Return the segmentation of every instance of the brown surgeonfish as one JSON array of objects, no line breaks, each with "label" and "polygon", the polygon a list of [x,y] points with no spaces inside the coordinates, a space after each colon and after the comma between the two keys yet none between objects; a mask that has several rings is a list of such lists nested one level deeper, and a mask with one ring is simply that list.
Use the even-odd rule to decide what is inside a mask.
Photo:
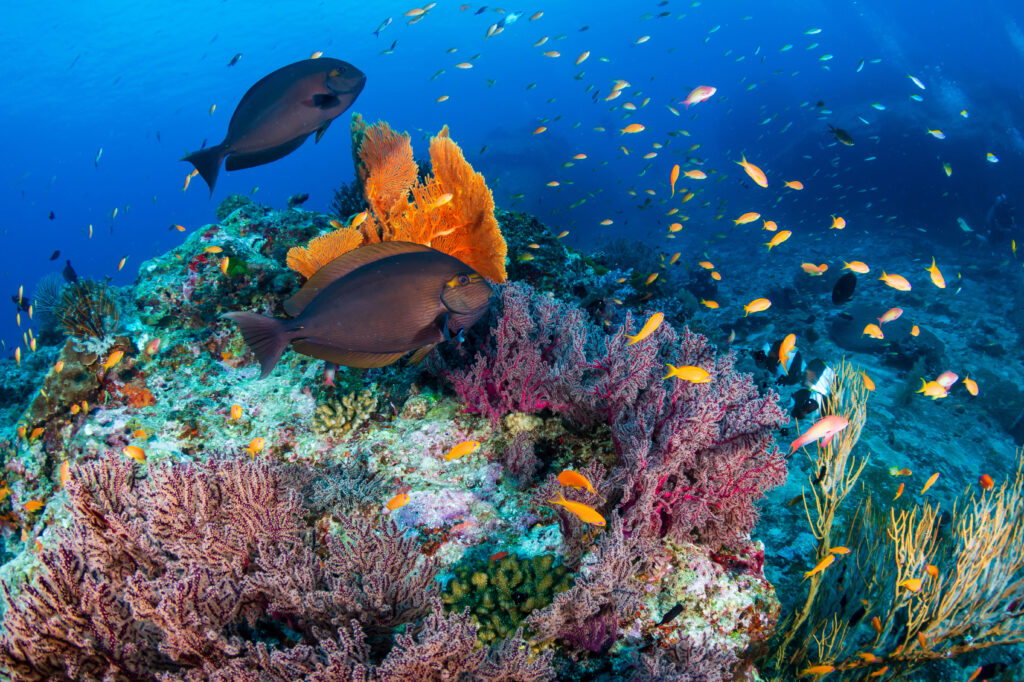
[{"label": "brown surgeonfish", "polygon": [[304,60],[281,68],[260,80],[247,91],[233,113],[226,136],[220,144],[192,153],[181,159],[192,163],[208,185],[212,195],[222,160],[226,159],[225,168],[229,171],[253,167],[280,159],[298,148],[315,131],[317,143],[332,121],[350,107],[365,85],[366,75],[357,68],[339,59],[321,58]]},{"label": "brown surgeonfish", "polygon": [[456,258],[426,246],[405,242],[382,242],[361,247],[336,258],[317,271],[283,307],[292,319],[280,319],[247,312],[230,312],[223,316],[235,322],[262,366],[261,378],[268,376],[289,344],[299,353],[344,366],[366,368],[387,366],[411,351],[417,351],[412,360],[419,361],[437,345],[475,324],[486,313],[493,290],[483,277]]}]

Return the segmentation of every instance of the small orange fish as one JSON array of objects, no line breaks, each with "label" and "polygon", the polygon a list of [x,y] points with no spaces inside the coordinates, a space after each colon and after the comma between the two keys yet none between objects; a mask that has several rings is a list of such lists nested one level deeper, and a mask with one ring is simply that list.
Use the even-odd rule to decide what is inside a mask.
[{"label": "small orange fish", "polygon": [[625,335],[630,340],[626,345],[632,345],[650,336],[662,323],[664,319],[664,314],[660,312],[653,314],[649,317],[640,331],[635,335]]},{"label": "small orange fish", "polygon": [[747,161],[744,155],[741,161],[736,163],[742,166],[747,175],[760,187],[765,188],[768,186],[766,175],[759,167]]},{"label": "small orange fish", "polygon": [[802,263],[801,268],[804,272],[812,276],[820,276],[828,270],[828,265],[824,263],[815,266],[813,263]]},{"label": "small orange fish", "polygon": [[844,218],[838,216],[832,215],[832,224],[830,225],[830,229],[836,229],[841,230],[846,227],[846,222]]},{"label": "small orange fish", "polygon": [[249,445],[246,450],[250,453],[251,458],[255,458],[256,454],[260,452],[263,448],[265,444],[264,438],[260,437],[256,437],[251,440]]},{"label": "small orange fish", "polygon": [[602,527],[606,525],[606,521],[602,515],[590,506],[582,503],[566,500],[560,491],[558,494],[559,500],[549,500],[550,503],[560,505],[578,517],[581,521]]},{"label": "small orange fish", "polygon": [[121,350],[115,350],[109,355],[107,359],[102,366],[104,370],[108,370],[115,366],[122,358],[125,353]]},{"label": "small orange fish", "polygon": [[577,57],[575,61],[575,65],[579,65],[588,59],[590,55],[590,51],[584,51]]},{"label": "small orange fish", "polygon": [[717,309],[720,307],[718,302],[711,300],[703,300],[703,298],[700,302],[701,304],[710,309]]},{"label": "small orange fish", "polygon": [[707,174],[703,171],[695,169],[693,170],[686,171],[683,175],[688,178],[696,180],[703,180],[707,178]]},{"label": "small orange fish", "polygon": [[670,174],[670,186],[671,192],[670,197],[673,197],[675,192],[675,184],[679,177],[680,171],[680,166],[676,163],[672,168]]},{"label": "small orange fish", "polygon": [[887,665],[869,674],[868,677],[880,677],[886,673],[889,667]]},{"label": "small orange fish", "polygon": [[761,217],[761,214],[754,212],[747,212],[742,215],[738,218],[734,220],[734,224],[737,225],[748,224],[757,220]]},{"label": "small orange fish", "polygon": [[461,458],[474,452],[480,447],[480,443],[477,441],[464,441],[451,448],[451,450],[444,456],[445,461],[450,461]]},{"label": "small orange fish", "polygon": [[865,388],[869,391],[875,391],[875,384],[871,378],[863,371],[861,373]]},{"label": "small orange fish", "polygon": [[971,674],[967,680],[967,682],[974,682],[980,675],[983,669],[982,665]]},{"label": "small orange fish", "polygon": [[209,246],[204,249],[205,253],[215,254],[220,253],[223,251],[222,247],[214,245],[213,246]]},{"label": "small orange fish", "polygon": [[751,313],[761,312],[767,310],[771,305],[771,301],[767,298],[759,298],[753,300],[744,306],[745,313],[744,317],[748,316]]},{"label": "small orange fish", "polygon": [[698,263],[699,266],[704,269],[710,270],[714,269],[714,265],[709,261],[703,261]]},{"label": "small orange fish", "polygon": [[37,511],[46,505],[42,500],[34,499],[30,500],[24,504],[24,508],[27,512],[31,513]]},{"label": "small orange fish", "polygon": [[795,190],[803,190],[804,186],[802,182],[798,181],[786,181],[784,184],[786,187]]},{"label": "small orange fish", "polygon": [[922,387],[916,393],[922,393],[926,396],[931,398],[934,400],[947,397],[948,393],[948,390],[936,381],[925,381],[922,377]]},{"label": "small orange fish", "polygon": [[881,633],[882,631],[882,625],[880,620],[877,616],[872,618],[871,624],[873,628],[876,632]]},{"label": "small orange fish", "polygon": [[783,371],[788,373],[788,364],[790,360],[790,356],[796,345],[796,335],[790,332],[783,340],[780,345],[778,353],[778,359]]},{"label": "small orange fish", "polygon": [[145,430],[140,428],[133,431],[132,436],[133,438],[138,439],[144,440],[148,438],[148,434]]},{"label": "small orange fish", "polygon": [[867,335],[875,339],[884,339],[883,333],[879,326],[874,324],[867,324],[862,332],[862,335]]},{"label": "small orange fish", "polygon": [[783,230],[776,233],[770,241],[765,244],[770,252],[772,248],[788,240],[792,234],[790,230]]},{"label": "small orange fish", "polygon": [[141,447],[134,445],[129,445],[123,449],[123,453],[141,463],[146,461],[146,457],[144,451]]},{"label": "small orange fish", "polygon": [[597,494],[590,481],[583,475],[575,471],[567,469],[561,472],[557,477],[557,482],[563,486],[584,489],[588,490],[592,494]]},{"label": "small orange fish", "polygon": [[930,273],[930,278],[934,285],[943,290],[946,286],[944,278],[936,264],[934,256],[933,258],[931,266],[925,269]]},{"label": "small orange fish", "polygon": [[161,343],[161,338],[156,338],[149,341],[146,345],[144,349],[145,353],[151,356],[155,355],[159,350]]},{"label": "small orange fish", "polygon": [[939,574],[938,567],[934,565],[928,564],[924,567],[927,574],[933,578],[937,578]]},{"label": "small orange fish", "polygon": [[897,319],[903,314],[903,308],[894,307],[885,312],[882,317],[878,318],[880,324],[882,324],[893,321]]},{"label": "small orange fish", "polygon": [[233,404],[230,409],[230,419],[234,421],[238,421],[243,415],[243,408],[237,404]]},{"label": "small orange fish", "polygon": [[833,554],[840,555],[845,555],[850,553],[852,551],[848,548],[843,546],[838,546],[830,548],[829,552]]},{"label": "small orange fish", "polygon": [[905,484],[901,482],[893,499],[893,501],[897,501],[904,491],[905,487]]},{"label": "small orange fish", "polygon": [[62,360],[58,360],[53,367],[53,371],[58,374],[63,370],[64,366],[64,361]]},{"label": "small orange fish", "polygon": [[982,474],[979,479],[979,483],[980,487],[984,490],[991,490],[994,486],[994,480],[987,474]]},{"label": "small orange fish", "polygon": [[535,135],[545,132],[548,128],[545,126],[540,126],[534,130],[532,134]]},{"label": "small orange fish", "polygon": [[858,274],[867,274],[870,270],[868,265],[861,261],[844,262],[843,269],[848,269]]},{"label": "small orange fish", "polygon": [[660,273],[652,273],[646,278],[645,282],[645,286],[649,286],[651,284],[658,278],[659,274]]},{"label": "small orange fish", "polygon": [[683,226],[679,223],[672,223],[669,227],[669,232],[672,233],[678,232],[682,230]]},{"label": "small orange fish", "polygon": [[59,474],[60,486],[63,488],[70,479],[70,471],[69,462],[66,460],[61,463],[59,470]]},{"label": "small orange fish", "polygon": [[816,665],[805,669],[799,673],[800,678],[807,675],[816,675],[829,673],[835,671],[835,667],[831,665]]},{"label": "small orange fish", "polygon": [[804,579],[814,576],[823,571],[835,561],[835,555],[829,554],[816,564],[814,568],[804,574]]},{"label": "small orange fish", "polygon": [[763,226],[764,230],[773,232],[777,231],[778,227],[777,222],[770,220],[765,220]]},{"label": "small orange fish", "polygon": [[939,473],[937,472],[931,475],[924,485],[919,494],[923,494],[931,487],[932,487],[939,477]]},{"label": "small orange fish", "polygon": [[908,280],[902,276],[897,274],[888,274],[883,270],[882,276],[879,279],[892,288],[902,291],[910,291],[912,288]]},{"label": "small orange fish", "polygon": [[721,281],[722,277],[721,274],[716,271],[712,271],[711,276],[713,280],[717,281]]},{"label": "small orange fish", "polygon": [[386,502],[385,506],[389,511],[393,511],[402,507],[408,504],[410,497],[407,493],[399,493]]},{"label": "small orange fish", "polygon": [[311,54],[310,59],[316,59],[320,58],[323,54],[323,51],[315,51]]},{"label": "small orange fish", "polygon": [[645,126],[641,124],[637,123],[633,123],[628,125],[619,131],[623,134],[633,134],[641,132],[645,130]]},{"label": "small orange fish", "polygon": [[493,554],[488,558],[489,562],[493,562],[498,561],[508,556],[510,552],[502,550]]},{"label": "small orange fish", "polygon": [[979,389],[977,383],[972,379],[968,376],[964,376],[963,383],[968,392],[973,396],[977,396],[979,393]]},{"label": "small orange fish", "polygon": [[221,271],[223,275],[227,276],[228,274],[229,263],[230,263],[229,257],[225,256],[221,261],[219,266]]},{"label": "small orange fish", "polygon": [[701,367],[693,366],[685,366],[677,367],[671,364],[666,364],[669,372],[663,379],[676,378],[692,383],[701,384],[711,382],[711,376],[709,372]]},{"label": "small orange fish", "polygon": [[912,592],[916,592],[920,591],[922,584],[922,580],[918,578],[912,578],[902,581],[899,585],[900,587],[904,587]]}]

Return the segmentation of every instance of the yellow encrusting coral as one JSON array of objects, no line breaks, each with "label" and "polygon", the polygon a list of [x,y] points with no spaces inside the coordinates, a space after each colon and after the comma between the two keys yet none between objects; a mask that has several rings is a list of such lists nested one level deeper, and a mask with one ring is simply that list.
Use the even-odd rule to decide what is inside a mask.
[{"label": "yellow encrusting coral", "polygon": [[288,253],[288,266],[307,277],[324,264],[344,253],[363,245],[383,241],[406,241],[426,245],[457,258],[492,282],[503,282],[507,276],[505,265],[507,247],[494,214],[494,201],[483,176],[474,170],[450,136],[446,125],[430,142],[430,155],[433,173],[423,182],[418,181],[418,171],[408,134],[397,133],[384,121],[368,127],[357,113],[352,124],[354,156],[369,209],[361,222],[315,238],[305,247],[296,247]]}]

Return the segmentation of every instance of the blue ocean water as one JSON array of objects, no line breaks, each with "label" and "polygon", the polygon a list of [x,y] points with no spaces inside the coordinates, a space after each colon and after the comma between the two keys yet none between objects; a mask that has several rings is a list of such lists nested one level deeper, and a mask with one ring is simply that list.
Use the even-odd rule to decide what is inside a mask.
[{"label": "blue ocean water", "polygon": [[[655,240],[670,220],[659,210],[643,210],[644,189],[665,186],[671,165],[696,156],[708,168],[732,169],[742,153],[774,176],[802,177],[814,191],[784,198],[787,222],[820,226],[823,214],[861,212],[864,233],[922,226],[930,239],[958,239],[957,215],[977,225],[998,192],[1019,192],[1023,141],[1017,126],[1023,97],[1017,73],[1024,59],[1024,33],[1019,6],[994,1],[973,3],[967,13],[961,3],[790,2],[753,6],[746,2],[552,3],[506,10],[523,14],[498,34],[486,39],[487,28],[508,15],[496,7],[441,2],[412,26],[402,3],[300,2],[54,3],[43,14],[31,3],[7,3],[3,25],[5,162],[0,170],[5,251],[0,289],[13,294],[69,259],[81,275],[130,282],[139,263],[183,239],[170,225],[192,229],[212,220],[212,207],[231,192],[254,193],[258,200],[280,205],[292,193],[309,192],[308,208],[326,210],[333,188],[352,178],[346,115],[323,138],[274,164],[222,175],[212,200],[201,181],[181,191],[189,166],[177,160],[204,142],[217,144],[241,95],[261,76],[319,50],[359,66],[369,79],[353,110],[423,138],[448,123],[471,161],[491,182],[499,205],[534,212],[555,230],[571,229],[570,241],[584,245],[606,236]],[[733,171],[725,182],[707,184],[701,197],[712,206],[691,212],[697,240],[722,205],[739,209],[750,185]],[[716,97],[687,111],[677,103],[700,83],[717,87]],[[0,318],[0,334],[10,354],[21,335],[11,314]],[[854,148],[836,147],[825,122],[847,129],[858,142]],[[622,99],[605,102],[616,78],[630,81]],[[631,136],[617,132],[630,122],[643,122],[645,133]],[[642,158],[656,140],[666,144],[651,161]],[[567,169],[562,165],[580,152],[589,157]],[[372,32],[388,17],[394,20],[377,38]],[[929,128],[945,131],[945,141],[926,134]],[[631,113],[619,107],[626,100],[639,107]],[[947,179],[941,163],[950,163],[955,173]],[[907,75],[917,76],[927,89],[919,90]]]}]

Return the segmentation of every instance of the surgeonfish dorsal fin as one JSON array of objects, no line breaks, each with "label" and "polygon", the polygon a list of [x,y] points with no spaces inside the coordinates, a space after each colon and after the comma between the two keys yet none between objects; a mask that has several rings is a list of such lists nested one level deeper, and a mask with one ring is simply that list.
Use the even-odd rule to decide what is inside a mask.
[{"label": "surgeonfish dorsal fin", "polygon": [[362,246],[339,256],[325,265],[312,275],[298,292],[284,303],[285,312],[294,317],[298,316],[320,292],[342,277],[367,264],[393,256],[417,252],[430,252],[434,250],[429,247],[409,242],[389,241]]}]

